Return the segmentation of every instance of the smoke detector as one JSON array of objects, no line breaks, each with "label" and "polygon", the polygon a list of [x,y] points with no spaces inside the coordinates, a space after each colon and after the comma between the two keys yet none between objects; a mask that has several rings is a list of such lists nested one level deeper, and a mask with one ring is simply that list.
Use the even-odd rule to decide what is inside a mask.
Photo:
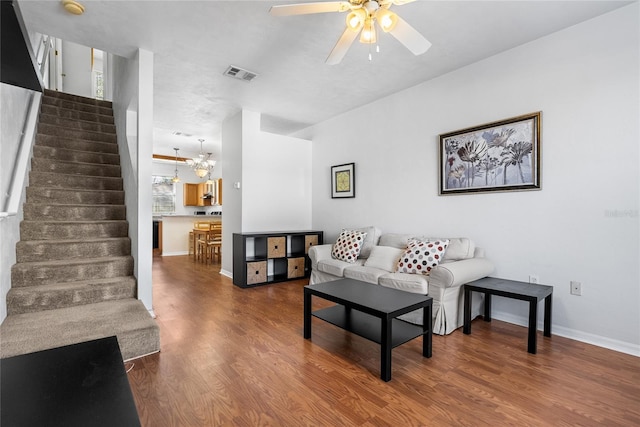
[{"label": "smoke detector", "polygon": [[252,81],[252,80],[258,76],[258,74],[232,65],[227,68],[223,74],[230,77],[248,82]]}]

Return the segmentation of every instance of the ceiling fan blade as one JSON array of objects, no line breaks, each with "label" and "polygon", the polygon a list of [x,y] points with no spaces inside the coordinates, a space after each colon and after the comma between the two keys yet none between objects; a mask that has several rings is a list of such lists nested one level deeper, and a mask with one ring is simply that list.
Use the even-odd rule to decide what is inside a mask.
[{"label": "ceiling fan blade", "polygon": [[334,1],[330,2],[320,2],[284,5],[278,5],[270,7],[270,14],[273,16],[285,16],[309,14],[333,12],[343,12],[349,10],[351,5],[346,1]]},{"label": "ceiling fan blade", "polygon": [[396,39],[406,47],[415,55],[419,55],[425,53],[430,48],[432,44],[410,25],[398,16],[397,21],[394,29],[388,32],[396,38]]},{"label": "ceiling fan blade", "polygon": [[340,38],[327,58],[325,62],[330,65],[335,65],[341,62],[344,57],[349,49],[351,45],[357,37],[359,32],[358,31],[354,31],[347,27]]}]

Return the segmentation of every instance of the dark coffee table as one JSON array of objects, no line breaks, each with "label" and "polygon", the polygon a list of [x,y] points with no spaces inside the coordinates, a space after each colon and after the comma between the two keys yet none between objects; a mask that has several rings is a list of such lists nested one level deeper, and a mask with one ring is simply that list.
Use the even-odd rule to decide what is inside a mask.
[{"label": "dark coffee table", "polygon": [[[411,293],[351,279],[341,279],[336,281],[304,286],[304,339],[311,339],[311,315],[316,317],[381,345],[381,380],[391,381],[391,350],[417,337],[423,336],[423,356],[428,358],[432,357],[432,298],[421,294]],[[419,326],[397,319],[398,316],[414,311],[423,307],[423,325]],[[311,307],[312,295],[337,303],[337,305],[312,312]]]}]

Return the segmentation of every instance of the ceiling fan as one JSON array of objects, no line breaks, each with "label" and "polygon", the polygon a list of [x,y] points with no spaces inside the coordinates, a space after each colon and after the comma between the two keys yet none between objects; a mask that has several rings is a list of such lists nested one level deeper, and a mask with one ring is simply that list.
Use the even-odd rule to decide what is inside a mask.
[{"label": "ceiling fan", "polygon": [[348,12],[346,19],[346,29],[327,58],[326,63],[332,65],[339,64],[356,38],[360,33],[360,43],[373,44],[377,42],[376,23],[383,32],[389,33],[416,55],[423,54],[431,47],[431,43],[427,40],[416,30],[396,14],[388,9],[393,5],[402,5],[416,0],[350,0],[346,1],[331,1],[272,6],[269,13],[274,16],[284,16],[336,12]]}]

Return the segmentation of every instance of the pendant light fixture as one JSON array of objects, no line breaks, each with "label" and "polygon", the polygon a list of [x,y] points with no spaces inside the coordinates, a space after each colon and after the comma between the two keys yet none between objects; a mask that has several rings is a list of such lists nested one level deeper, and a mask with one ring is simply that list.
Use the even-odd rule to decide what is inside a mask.
[{"label": "pendant light fixture", "polygon": [[211,171],[209,171],[208,176],[208,178],[206,182],[204,183],[208,185],[213,185],[214,183],[214,182],[211,177]]},{"label": "pendant light fixture", "polygon": [[199,156],[192,159],[187,159],[186,162],[193,169],[195,173],[199,178],[203,178],[210,173],[211,169],[216,165],[216,161],[211,158],[212,153],[208,152],[206,156],[203,151],[203,139],[199,139],[201,147]]},{"label": "pendant light fixture", "polygon": [[178,175],[178,168],[177,170],[178,162],[178,148],[174,148],[175,152],[175,173],[173,179],[172,177],[172,182],[175,183],[179,183],[180,181],[180,179]]}]

